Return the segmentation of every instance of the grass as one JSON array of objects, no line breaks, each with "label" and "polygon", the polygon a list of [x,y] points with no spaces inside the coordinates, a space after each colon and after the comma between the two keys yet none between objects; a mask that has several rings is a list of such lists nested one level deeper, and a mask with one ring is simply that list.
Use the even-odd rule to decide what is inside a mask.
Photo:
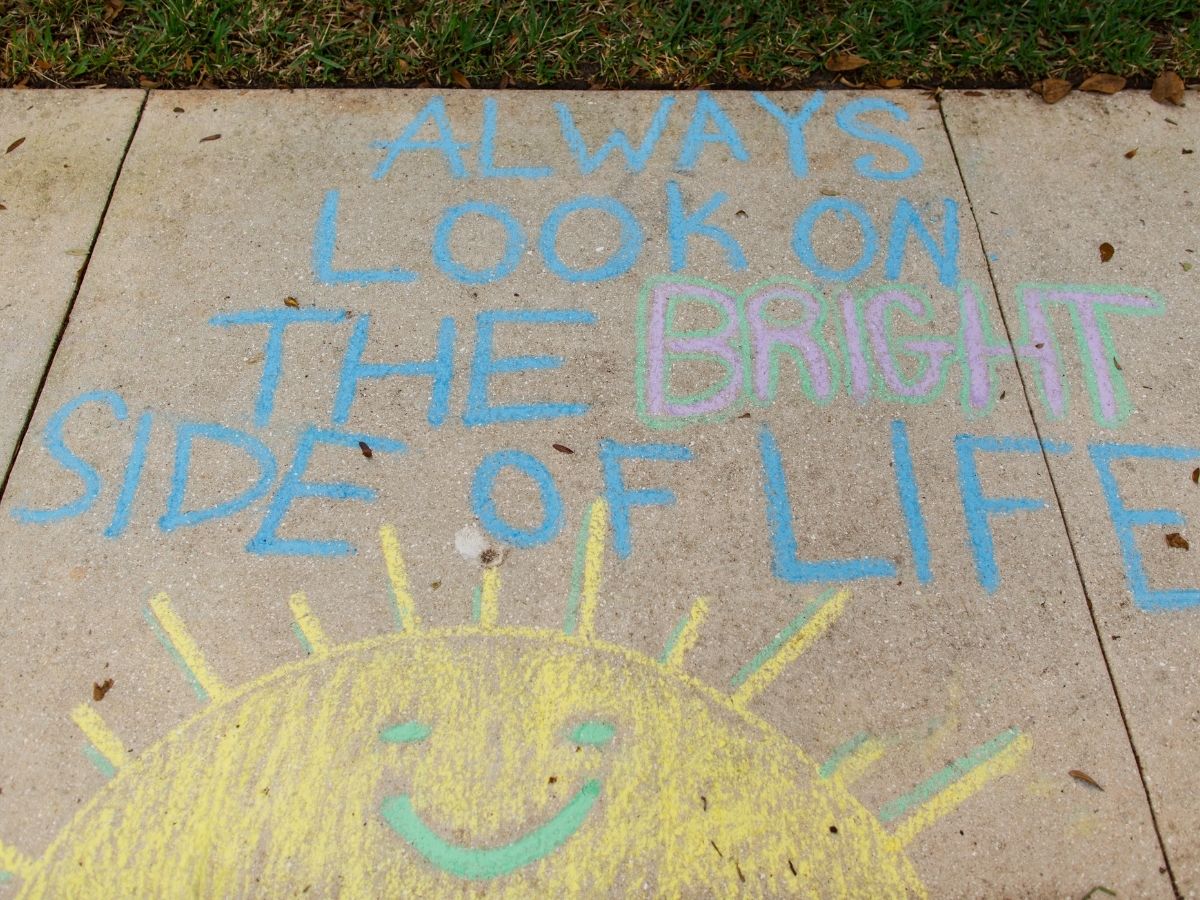
[{"label": "grass", "polygon": [[[726,2],[719,0],[592,0],[588,2],[445,0],[391,3],[377,0],[0,0],[0,86],[272,86],[649,87],[746,86],[783,88],[832,84],[948,86],[1022,86],[1047,75],[1077,79],[1094,72],[1118,73],[1144,85],[1163,69],[1175,69],[1187,80],[1200,78],[1200,7],[1195,0],[849,0]],[[837,53],[854,53],[869,61],[865,67],[839,76],[825,70],[825,60]]]}]

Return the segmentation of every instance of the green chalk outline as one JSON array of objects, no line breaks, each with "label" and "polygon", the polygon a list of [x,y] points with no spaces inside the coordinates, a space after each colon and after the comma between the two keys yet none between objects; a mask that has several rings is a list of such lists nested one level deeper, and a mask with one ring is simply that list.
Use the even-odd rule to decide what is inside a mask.
[{"label": "green chalk outline", "polygon": [[143,610],[143,615],[153,632],[167,652],[184,674],[199,700],[206,703],[210,699],[209,695],[162,628],[150,607],[146,606]]},{"label": "green chalk outline", "polygon": [[761,650],[730,680],[731,688],[736,689],[778,653],[790,638],[808,623],[815,614],[835,596],[837,588],[830,588],[810,603]]},{"label": "green chalk outline", "polygon": [[868,732],[861,732],[835,749],[825,762],[821,766],[819,770],[820,778],[824,780],[830,778],[851,755],[869,739]]}]

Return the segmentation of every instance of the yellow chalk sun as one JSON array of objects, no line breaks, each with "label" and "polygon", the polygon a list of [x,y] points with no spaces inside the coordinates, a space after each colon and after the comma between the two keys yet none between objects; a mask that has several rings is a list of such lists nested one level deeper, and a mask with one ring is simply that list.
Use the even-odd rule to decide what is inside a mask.
[{"label": "yellow chalk sun", "polygon": [[393,529],[380,529],[399,631],[347,646],[332,647],[302,593],[291,598],[296,630],[309,655],[235,690],[224,687],[164,595],[151,600],[148,618],[209,705],[131,763],[121,742],[87,704],[74,711],[94,762],[112,778],[37,860],[0,844],[0,871],[18,879],[20,897],[215,896],[502,896],[701,895],[924,896],[924,888],[903,849],[922,829],[1017,763],[1029,742],[1014,730],[1004,732],[873,814],[850,795],[849,784],[883,753],[879,743],[859,735],[820,765],[746,708],[759,693],[837,619],[849,594],[831,591],[814,600],[732,679],[732,692],[723,694],[685,673],[684,663],[708,611],[701,598],[679,624],[658,660],[597,639],[594,624],[607,522],[603,501],[594,502],[583,523],[572,594],[563,632],[498,627],[499,569],[485,569],[470,626],[422,630]]}]

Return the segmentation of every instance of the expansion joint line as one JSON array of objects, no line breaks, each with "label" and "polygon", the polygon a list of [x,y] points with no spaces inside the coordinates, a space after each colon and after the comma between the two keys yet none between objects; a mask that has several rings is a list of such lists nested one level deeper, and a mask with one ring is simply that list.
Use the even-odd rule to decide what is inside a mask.
[{"label": "expansion joint line", "polygon": [[1067,540],[1079,583],[1086,603],[1096,640],[1136,766],[1146,800],[1155,834],[1173,893],[1178,900],[1183,896],[1179,888],[1146,779],[1143,763],[1133,736],[1123,700],[1115,678],[1110,660],[1102,638],[1096,611],[1085,580],[1074,537],[1071,531],[1031,398],[1023,362],[1016,353],[1012,333],[1004,307],[992,264],[951,131],[946,120],[945,111],[940,93],[936,99],[941,120],[971,216],[1007,341],[1012,351],[1018,378],[1031,422],[1042,453],[1043,461]]}]

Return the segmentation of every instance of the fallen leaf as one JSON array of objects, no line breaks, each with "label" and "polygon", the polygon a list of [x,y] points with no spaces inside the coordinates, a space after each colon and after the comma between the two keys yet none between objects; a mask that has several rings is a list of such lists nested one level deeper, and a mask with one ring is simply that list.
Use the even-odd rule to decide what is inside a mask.
[{"label": "fallen leaf", "polygon": [[896,78],[889,78],[881,81],[881,86],[886,89],[893,89],[901,87],[904,83],[902,79]]},{"label": "fallen leaf", "polygon": [[6,154],[12,152],[18,148],[24,143],[26,138],[23,136],[14,141],[7,147]]},{"label": "fallen leaf", "polygon": [[565,445],[559,443],[555,443],[551,445],[555,450],[561,453],[569,454],[573,454],[575,452],[569,447]]},{"label": "fallen leaf", "polygon": [[1181,262],[1180,264],[1184,272],[1188,272],[1193,268],[1193,264],[1189,262]]},{"label": "fallen leaf", "polygon": [[1137,148],[1134,148],[1127,151],[1123,156],[1127,159],[1131,159],[1135,157],[1137,153]]},{"label": "fallen leaf", "polygon": [[470,89],[471,85],[467,77],[460,70],[452,70],[451,75],[451,80],[459,87],[465,89]]},{"label": "fallen leaf", "polygon": [[1119,92],[1125,87],[1126,79],[1120,76],[1109,74],[1095,74],[1085,79],[1079,86],[1079,90],[1084,91],[1112,94]]},{"label": "fallen leaf", "polygon": [[980,97],[985,96],[984,92],[975,90],[968,90],[963,92],[964,96],[976,97]]},{"label": "fallen leaf", "polygon": [[748,213],[743,209],[736,210],[735,216],[739,218],[744,218],[748,217]]},{"label": "fallen leaf", "polygon": [[293,296],[287,296],[283,301],[285,305],[290,308],[299,308],[300,304],[298,300]]},{"label": "fallen leaf", "polygon": [[1193,470],[1191,477],[1194,483],[1200,486],[1200,467]]},{"label": "fallen leaf", "polygon": [[737,417],[740,419],[746,419],[751,418],[751,413],[749,412],[744,412]]},{"label": "fallen leaf", "polygon": [[1172,71],[1162,72],[1155,80],[1151,90],[1151,98],[1159,103],[1170,104],[1178,106],[1183,104],[1185,86],[1183,81],[1178,74]]},{"label": "fallen leaf", "polygon": [[1048,104],[1053,104],[1058,102],[1071,92],[1072,86],[1070,82],[1062,79],[1052,78],[1041,81],[1042,88],[1041,92],[1044,102]]},{"label": "fallen leaf", "polygon": [[218,140],[223,136],[219,133],[201,138],[199,142],[208,142]]},{"label": "fallen leaf", "polygon": [[1069,776],[1096,789],[1103,791],[1103,787],[1088,774],[1079,770],[1073,769],[1068,771]]},{"label": "fallen leaf", "polygon": [[373,452],[370,446],[363,440],[358,441],[358,445],[364,457],[370,460],[373,456]]},{"label": "fallen leaf", "polygon": [[93,684],[93,700],[96,702],[102,701],[113,686],[114,682],[110,677],[102,682]]},{"label": "fallen leaf", "polygon": [[124,0],[105,0],[103,18],[104,21],[109,22],[113,21],[121,12],[125,5]]},{"label": "fallen leaf", "polygon": [[1194,149],[1188,148],[1181,148],[1181,155],[1189,155],[1194,153]]},{"label": "fallen leaf", "polygon": [[441,580],[437,580],[430,583],[430,589],[437,590],[442,584]]},{"label": "fallen leaf", "polygon": [[1109,261],[1114,256],[1115,251],[1112,245],[1107,242],[1099,244],[1099,255],[1102,263]]},{"label": "fallen leaf", "polygon": [[145,77],[139,77],[139,86],[146,90],[152,90],[157,88],[160,86],[160,82],[155,81]]},{"label": "fallen leaf", "polygon": [[1114,357],[1113,359],[1113,363],[1117,371],[1123,371],[1122,367],[1120,364],[1118,359]]},{"label": "fallen leaf", "polygon": [[0,204],[0,211],[7,210],[7,206],[1,203]]},{"label": "fallen leaf", "polygon": [[1178,532],[1173,532],[1165,535],[1165,539],[1168,546],[1174,549],[1189,550],[1190,546],[1189,542]]},{"label": "fallen leaf", "polygon": [[178,113],[184,113],[185,109],[182,107],[177,106],[173,108],[173,112]]},{"label": "fallen leaf", "polygon": [[839,53],[825,59],[824,66],[828,72],[848,72],[857,70],[869,64],[869,60],[852,53]]}]

